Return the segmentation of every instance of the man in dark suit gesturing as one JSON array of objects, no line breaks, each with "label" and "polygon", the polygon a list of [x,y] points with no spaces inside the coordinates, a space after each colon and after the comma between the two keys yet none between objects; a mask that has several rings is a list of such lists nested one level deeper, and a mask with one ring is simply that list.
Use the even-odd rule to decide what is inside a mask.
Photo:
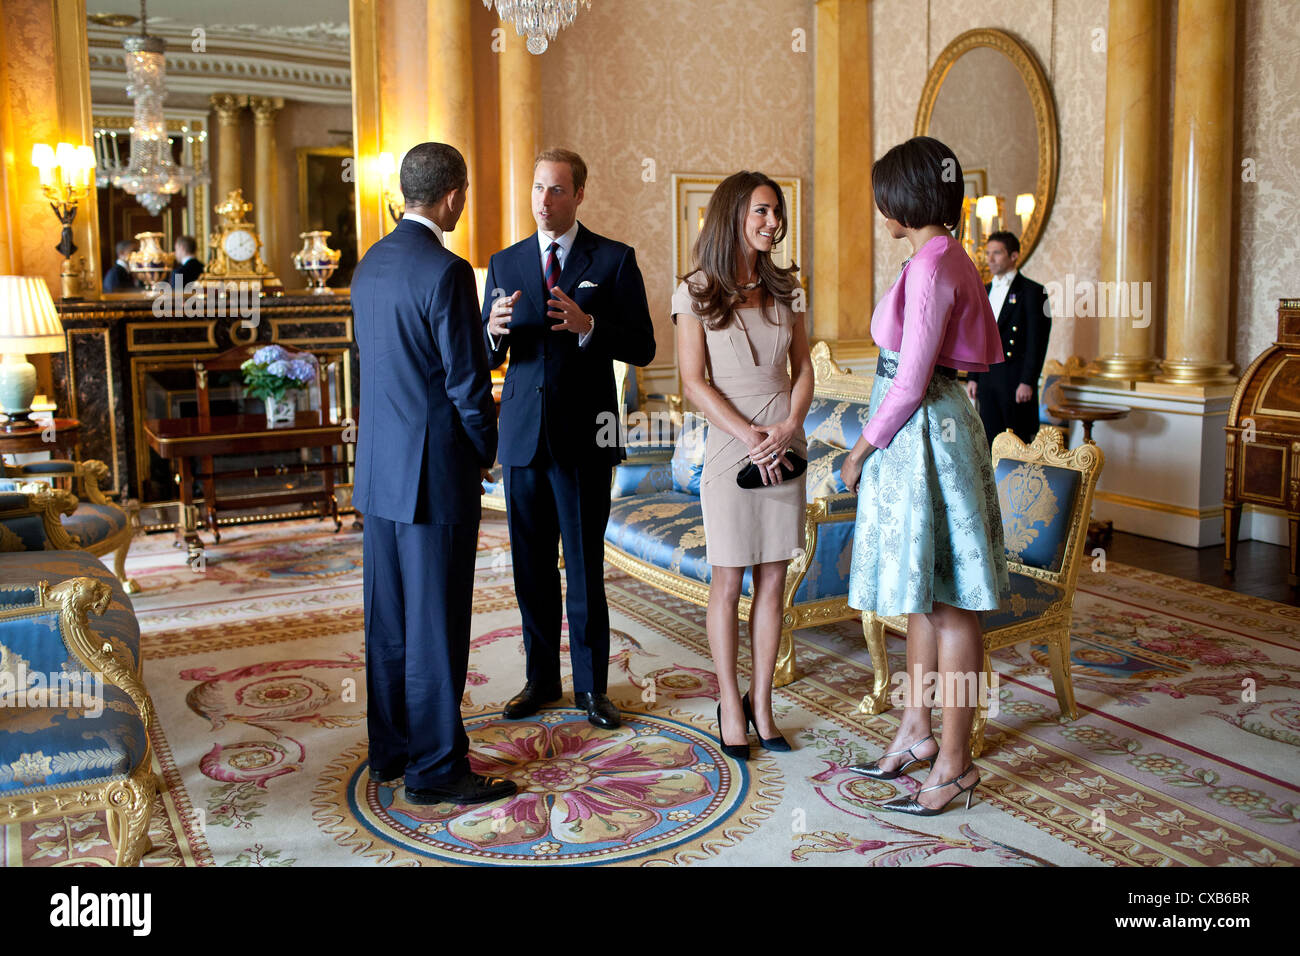
[{"label": "man in dark suit gesturing", "polygon": [[1031,443],[1039,428],[1038,384],[1045,358],[1051,327],[1050,304],[1044,287],[1019,273],[1016,267],[1020,251],[1019,239],[1010,232],[999,231],[989,235],[985,249],[992,280],[986,287],[999,329],[1006,360],[982,373],[968,373],[967,392],[976,403],[990,446],[996,436],[1009,428],[1026,444]]},{"label": "man in dark suit gesturing", "polygon": [[560,649],[561,601],[556,544],[563,541],[570,651],[576,703],[596,727],[619,727],[619,712],[606,695],[609,648],[609,617],[603,582],[604,532],[609,518],[611,467],[626,455],[618,441],[607,441],[618,415],[612,359],[643,367],[653,360],[656,345],[643,282],[631,247],[589,232],[575,217],[584,196],[587,169],[580,155],[555,148],[541,153],[535,161],[532,207],[539,231],[490,258],[483,315],[494,369],[510,356],[502,393],[500,459],[503,469],[515,586],[521,610],[527,656],[527,683],[505,709],[506,718],[520,719],[561,698]]},{"label": "man in dark suit gesturing", "polygon": [[514,783],[471,773],[460,705],[467,676],[474,568],[481,509],[481,483],[496,456],[497,432],[486,350],[482,340],[475,280],[470,264],[444,248],[442,234],[453,229],[463,210],[468,183],[465,160],[456,149],[436,142],[414,146],[401,162],[400,183],[406,202],[404,219],[368,251],[354,273],[350,290],[361,365],[361,398],[353,504],[364,516],[363,564],[370,776],[379,782],[405,776],[405,798],[412,803],[481,803],[513,794]]}]

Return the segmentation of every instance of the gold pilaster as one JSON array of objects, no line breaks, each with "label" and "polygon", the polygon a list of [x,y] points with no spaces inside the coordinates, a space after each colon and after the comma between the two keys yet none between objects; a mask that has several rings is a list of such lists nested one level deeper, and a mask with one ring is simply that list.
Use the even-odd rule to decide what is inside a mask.
[{"label": "gold pilaster", "polygon": [[233,190],[243,188],[242,161],[240,122],[242,111],[248,104],[248,96],[225,93],[211,94],[210,102],[216,117],[216,125],[218,129],[214,195],[219,202]]},{"label": "gold pilaster", "polygon": [[[1102,247],[1102,279],[1111,288],[1122,286],[1130,291],[1128,314],[1103,316],[1099,329],[1099,355],[1090,373],[1103,378],[1130,380],[1151,380],[1158,370],[1153,316],[1158,260],[1160,173],[1160,136],[1164,126],[1160,109],[1160,72],[1163,46],[1161,0],[1110,0],[1107,39],[1107,56]],[[1140,320],[1132,314],[1132,289],[1145,290],[1146,313]]]},{"label": "gold pilaster", "polygon": [[1236,0],[1180,0],[1178,8],[1174,106],[1172,200],[1166,352],[1157,381],[1178,384],[1232,383],[1232,363],[1227,360],[1231,249],[1236,13]]},{"label": "gold pilaster", "polygon": [[872,161],[870,20],[868,0],[816,0],[816,45],[814,169],[814,241],[816,252],[812,282],[813,336],[824,340],[868,339],[872,305],[872,229],[863,227],[864,217],[875,213],[869,173]]},{"label": "gold pilaster", "polygon": [[498,60],[499,94],[499,157],[501,184],[501,244],[508,246],[530,234],[535,228],[531,202],[533,162],[541,146],[540,58],[527,52],[525,39],[508,29],[505,33],[505,44]]},{"label": "gold pilaster", "polygon": [[[474,153],[474,121],[472,64],[471,6],[464,0],[427,0],[428,44],[428,134],[430,139],[454,146],[465,156],[467,164],[472,164]],[[471,183],[464,212],[454,231],[446,235],[448,249],[471,261],[474,247],[475,221],[474,183]]]},{"label": "gold pilaster", "polygon": [[355,178],[358,246],[357,253],[359,258],[385,234],[385,213],[382,196],[383,184],[377,169],[377,158],[382,149],[379,65],[379,32],[377,0],[350,0],[349,9],[351,52],[352,115],[355,152],[353,170]]},{"label": "gold pilaster", "polygon": [[260,233],[267,256],[278,266],[281,248],[279,242],[276,163],[276,120],[285,100],[279,97],[249,97],[249,105],[254,117],[255,148],[254,193],[254,220]]}]

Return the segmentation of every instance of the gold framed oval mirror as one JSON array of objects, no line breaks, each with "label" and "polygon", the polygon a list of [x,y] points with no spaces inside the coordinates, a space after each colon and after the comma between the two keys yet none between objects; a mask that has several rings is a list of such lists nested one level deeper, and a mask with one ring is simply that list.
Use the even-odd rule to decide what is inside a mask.
[{"label": "gold framed oval mirror", "polygon": [[983,242],[989,231],[1005,229],[1020,237],[1019,267],[1030,257],[1050,215],[1058,170],[1058,130],[1051,89],[1037,58],[1024,44],[1003,30],[978,29],[959,34],[939,55],[928,74],[919,104],[914,133],[938,138],[952,148],[962,166],[968,199],[964,209],[964,244],[987,282],[989,273],[984,263]]}]

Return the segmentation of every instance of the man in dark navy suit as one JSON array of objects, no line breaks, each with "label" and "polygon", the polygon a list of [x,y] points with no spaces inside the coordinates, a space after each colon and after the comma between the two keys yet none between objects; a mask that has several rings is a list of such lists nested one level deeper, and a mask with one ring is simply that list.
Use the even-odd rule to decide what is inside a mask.
[{"label": "man in dark navy suit", "polygon": [[452,146],[424,142],[407,152],[399,172],[406,213],[393,232],[372,246],[356,269],[351,286],[355,333],[360,355],[361,397],[353,504],[364,515],[363,564],[370,777],[380,783],[405,776],[405,799],[412,803],[482,803],[514,794],[515,783],[471,773],[460,706],[467,675],[481,484],[495,458],[498,438],[486,350],[482,339],[475,278],[469,264],[443,247],[443,232],[452,230],[463,211],[468,184],[465,160]]},{"label": "man in dark navy suit", "polygon": [[175,263],[170,283],[175,286],[179,277],[179,285],[183,289],[200,278],[204,270],[204,263],[196,257],[197,253],[197,240],[192,236],[183,235],[177,238],[174,244]]},{"label": "man in dark navy suit", "polygon": [[1019,273],[1016,267],[1020,251],[1019,239],[1010,232],[1000,231],[989,234],[985,249],[992,280],[986,287],[999,329],[1006,360],[981,373],[968,373],[967,393],[976,401],[990,447],[995,437],[1009,428],[1026,444],[1031,443],[1039,428],[1038,383],[1045,359],[1051,327],[1050,304],[1044,287]]},{"label": "man in dark navy suit", "polygon": [[494,369],[510,356],[501,398],[500,442],[515,585],[522,615],[527,661],[525,688],[505,706],[505,717],[519,720],[560,699],[561,592],[556,552],[562,540],[567,588],[568,635],[576,704],[586,711],[590,722],[605,729],[620,726],[619,712],[606,695],[609,651],[609,617],[603,581],[604,535],[610,512],[611,468],[626,455],[618,437],[614,359],[642,367],[654,360],[655,340],[642,277],[630,246],[593,234],[575,218],[584,196],[587,167],[579,155],[564,149],[541,152],[535,163],[532,204],[539,231],[490,258],[483,315]]},{"label": "man in dark navy suit", "polygon": [[128,268],[128,256],[138,249],[138,243],[132,239],[124,239],[118,241],[115,247],[116,260],[113,266],[105,273],[102,283],[102,291],[106,293],[138,291],[139,284]]}]

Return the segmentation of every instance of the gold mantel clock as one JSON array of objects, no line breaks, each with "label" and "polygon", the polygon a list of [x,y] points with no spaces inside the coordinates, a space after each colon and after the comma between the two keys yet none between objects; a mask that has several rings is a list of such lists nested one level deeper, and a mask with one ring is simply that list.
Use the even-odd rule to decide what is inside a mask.
[{"label": "gold mantel clock", "polygon": [[246,219],[253,205],[243,198],[241,188],[230,192],[224,201],[214,207],[214,211],[221,217],[219,228],[211,234],[209,242],[210,252],[206,268],[199,281],[200,286],[221,289],[227,282],[245,282],[265,293],[282,294],[284,286],[261,258],[262,240],[254,225]]}]

